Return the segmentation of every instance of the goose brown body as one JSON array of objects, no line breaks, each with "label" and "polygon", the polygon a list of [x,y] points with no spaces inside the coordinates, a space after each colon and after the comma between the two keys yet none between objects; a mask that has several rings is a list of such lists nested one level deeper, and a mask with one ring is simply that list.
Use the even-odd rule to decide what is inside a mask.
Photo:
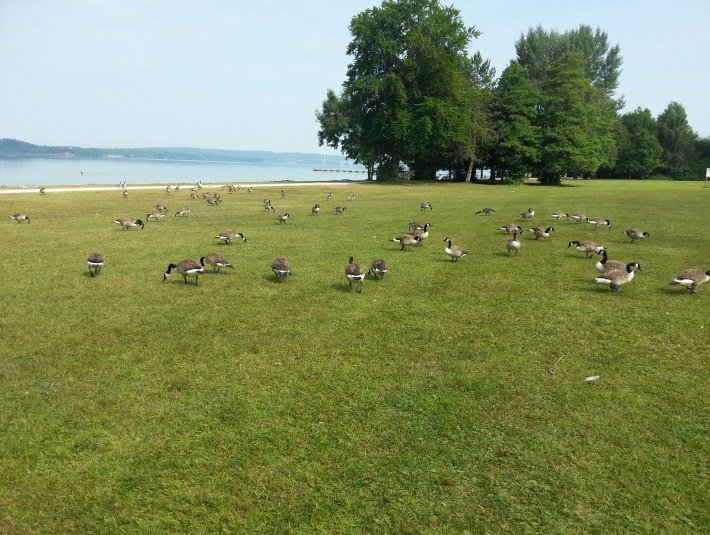
[{"label": "goose brown body", "polygon": [[103,266],[105,261],[103,255],[99,253],[90,253],[87,258],[87,262],[88,268],[92,277],[99,275],[100,271]]},{"label": "goose brown body", "polygon": [[184,278],[184,282],[187,286],[187,277],[194,277],[196,287],[198,284],[198,276],[205,274],[204,266],[192,259],[184,259],[177,263],[170,263],[164,273],[163,281],[165,281],[170,275],[173,269],[179,272]]},{"label": "goose brown body", "polygon": [[345,276],[349,282],[351,291],[353,291],[353,283],[355,283],[355,289],[358,293],[362,292],[363,282],[365,278],[365,269],[358,263],[354,262],[354,257],[350,257],[345,269]]},{"label": "goose brown body", "polygon": [[676,278],[669,282],[669,285],[680,285],[689,290],[690,294],[696,293],[697,287],[709,281],[710,281],[710,270],[706,271],[703,271],[699,269],[686,269],[677,276]]},{"label": "goose brown body", "polygon": [[270,266],[279,283],[286,279],[291,273],[291,266],[289,262],[286,258],[278,257],[271,260]]},{"label": "goose brown body", "polygon": [[213,266],[213,271],[219,272],[222,267],[233,269],[234,267],[228,259],[219,253],[212,253],[200,258],[200,263],[204,268],[205,262]]}]

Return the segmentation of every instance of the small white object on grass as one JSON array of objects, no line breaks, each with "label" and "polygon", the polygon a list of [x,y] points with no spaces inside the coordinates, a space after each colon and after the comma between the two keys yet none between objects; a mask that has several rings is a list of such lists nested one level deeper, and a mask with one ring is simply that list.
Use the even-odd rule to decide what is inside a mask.
[{"label": "small white object on grass", "polygon": [[586,377],[584,381],[586,382],[590,382],[595,381],[601,378],[597,374],[596,376],[592,376]]}]

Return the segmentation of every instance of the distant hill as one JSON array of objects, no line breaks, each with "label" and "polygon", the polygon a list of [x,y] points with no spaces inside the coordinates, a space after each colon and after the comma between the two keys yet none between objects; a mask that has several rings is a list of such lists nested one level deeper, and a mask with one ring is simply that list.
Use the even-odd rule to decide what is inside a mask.
[{"label": "distant hill", "polygon": [[[0,138],[0,157],[66,158],[115,159],[113,158],[164,160],[202,161],[262,164],[298,164],[318,166],[323,166],[324,158],[323,154],[307,153],[281,153],[266,151],[250,151],[188,148],[166,148],[160,147],[138,148],[85,148],[74,146],[40,146],[14,139]],[[326,155],[325,159],[328,166],[339,165],[347,159],[339,155]]]}]

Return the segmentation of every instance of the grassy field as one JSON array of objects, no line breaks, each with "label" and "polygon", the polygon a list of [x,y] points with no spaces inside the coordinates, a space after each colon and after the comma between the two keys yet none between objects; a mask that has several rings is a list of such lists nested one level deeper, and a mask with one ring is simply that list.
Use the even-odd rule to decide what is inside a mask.
[{"label": "grassy field", "polygon": [[[0,230],[2,339],[0,369],[0,533],[435,533],[708,533],[708,369],[710,282],[694,295],[666,283],[686,267],[710,269],[710,191],[700,183],[579,181],[557,188],[450,184],[309,186],[289,188],[283,200],[275,187],[227,195],[217,208],[189,199],[187,192],[150,191],[66,193],[0,195]],[[639,262],[643,270],[618,294],[592,282],[596,260],[566,247],[574,240],[597,239],[607,247],[610,259]],[[213,252],[223,252],[236,266],[186,286],[177,274],[162,282],[167,264]],[[537,211],[530,225],[555,226],[550,239],[536,241],[525,231],[519,256],[507,256],[504,235],[496,229],[530,207]],[[343,272],[349,256],[364,264],[381,256],[392,270],[382,282],[366,280],[362,294],[351,293]],[[425,244],[402,253],[392,240],[414,220],[433,224]],[[122,215],[143,218],[158,203],[169,206],[167,220],[125,231],[111,222]],[[611,230],[550,219],[554,209],[611,219]],[[268,267],[276,255],[290,259],[294,275],[279,285]],[[91,279],[84,259],[95,250],[107,257],[102,275]],[[227,227],[245,233],[248,242],[222,246],[213,237]],[[446,236],[471,254],[455,264],[443,253]],[[264,196],[293,217],[284,225],[261,208]],[[633,226],[650,232],[652,237],[632,245],[622,232]],[[7,218],[17,211],[30,215],[31,224],[18,224]],[[472,214],[488,205],[498,211],[489,217]],[[190,217],[171,216],[182,206],[193,208]],[[419,202],[432,202],[432,212],[419,212]],[[309,215],[314,203],[324,206],[320,216]],[[348,206],[344,215],[333,215],[335,205]]]}]

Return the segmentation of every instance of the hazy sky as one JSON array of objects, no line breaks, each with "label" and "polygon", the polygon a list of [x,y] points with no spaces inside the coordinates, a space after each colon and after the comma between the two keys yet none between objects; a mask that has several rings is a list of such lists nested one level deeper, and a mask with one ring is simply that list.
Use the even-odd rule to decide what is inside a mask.
[{"label": "hazy sky", "polygon": [[[106,147],[171,146],[320,153],[314,111],[319,108],[329,87],[339,92],[349,60],[344,51],[350,39],[348,24],[354,15],[380,1],[355,0],[0,0],[0,137],[15,138],[37,144]],[[563,31],[585,24],[607,31],[611,43],[620,45],[623,62],[619,93],[625,95],[628,111],[642,106],[658,116],[672,100],[684,105],[691,127],[703,137],[710,135],[710,0],[444,0],[458,8],[466,25],[476,26],[483,34],[470,47],[492,61],[499,74],[515,56],[514,44],[521,34],[540,23],[544,29]]]}]

